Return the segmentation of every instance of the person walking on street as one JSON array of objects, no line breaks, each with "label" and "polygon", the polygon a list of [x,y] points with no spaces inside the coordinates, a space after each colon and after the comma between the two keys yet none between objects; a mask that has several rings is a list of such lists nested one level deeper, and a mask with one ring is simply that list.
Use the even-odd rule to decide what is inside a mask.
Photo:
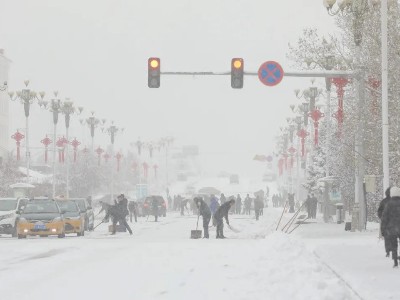
[{"label": "person walking on street", "polygon": [[[377,213],[378,217],[381,221],[382,222],[383,213],[386,206],[390,199],[390,186],[385,192],[385,196],[386,196],[380,203]],[[381,233],[384,239],[385,249],[386,253],[386,257],[389,257],[390,255],[390,241],[388,237],[387,237],[382,229],[382,224],[381,225]]]},{"label": "person walking on street", "polygon": [[129,213],[128,211],[127,204],[128,200],[124,197],[123,193],[117,197],[118,201],[115,201],[115,205],[110,205],[108,209],[107,213],[103,221],[111,217],[113,225],[112,226],[112,235],[116,235],[116,229],[117,223],[118,223],[126,228],[130,234],[131,235],[132,235],[132,231],[129,225],[126,221],[126,218]]},{"label": "person walking on street", "polygon": [[226,198],[223,192],[220,197],[220,202],[222,206],[224,203],[226,203]]},{"label": "person walking on street", "polygon": [[155,222],[158,222],[159,209],[158,205],[159,207],[159,202],[157,197],[152,197],[152,203],[151,201],[152,208],[152,212],[155,218]]},{"label": "person walking on street", "polygon": [[311,219],[312,217],[312,203],[310,195],[307,195],[307,198],[305,202],[305,206],[307,210],[308,218]]},{"label": "person walking on street", "polygon": [[240,196],[240,194],[238,194],[237,197],[235,204],[236,215],[237,214],[241,215],[239,214],[241,214],[242,206],[242,200]]},{"label": "person walking on street", "polygon": [[246,215],[250,215],[251,213],[251,203],[252,201],[248,193],[244,201],[245,209],[245,213]]},{"label": "person walking on street", "polygon": [[318,201],[317,197],[313,194],[311,194],[311,209],[312,219],[316,219],[317,209],[318,205]]},{"label": "person walking on street", "polygon": [[133,217],[132,219],[133,215],[136,223],[137,221],[137,216],[138,206],[136,202],[134,201],[129,201],[128,207],[129,211],[130,220],[131,224],[132,222]]},{"label": "person walking on street", "polygon": [[254,207],[256,219],[258,221],[259,219],[260,213],[263,206],[262,200],[261,200],[259,195],[257,195],[254,201]]},{"label": "person walking on street", "polygon": [[203,222],[204,238],[209,238],[209,233],[208,228],[209,230],[209,225],[211,218],[211,211],[210,209],[203,199],[199,197],[195,197],[194,201],[198,209],[198,215],[201,216],[202,216]]},{"label": "person walking on street", "polygon": [[289,209],[289,213],[293,213],[295,212],[294,208],[295,204],[294,194],[290,193],[288,195]]},{"label": "person walking on street", "polygon": [[381,226],[384,236],[388,238],[390,246],[390,250],[392,253],[392,258],[394,262],[394,267],[398,267],[398,240],[400,237],[400,188],[396,187],[392,187],[390,190],[390,199],[385,206],[382,217],[382,222]]},{"label": "person walking on street", "polygon": [[219,239],[224,239],[225,237],[223,231],[223,226],[224,228],[223,221],[224,217],[229,227],[229,219],[228,217],[230,208],[234,206],[235,202],[235,200],[230,200],[219,207],[215,213],[213,217],[217,227],[217,231],[216,238]]}]

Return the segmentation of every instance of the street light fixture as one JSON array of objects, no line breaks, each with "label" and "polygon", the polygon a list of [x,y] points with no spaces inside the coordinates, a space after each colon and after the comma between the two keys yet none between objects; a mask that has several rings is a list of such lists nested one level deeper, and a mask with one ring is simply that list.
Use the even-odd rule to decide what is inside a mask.
[{"label": "street light fixture", "polygon": [[73,103],[68,97],[63,103],[60,108],[61,112],[65,116],[66,138],[67,142],[66,147],[66,194],[67,200],[69,197],[69,145],[70,143],[69,138],[70,116],[74,114],[80,115],[83,111],[83,107],[80,106],[76,108]]},{"label": "street light fixture", "polygon": [[94,151],[94,142],[95,128],[96,128],[100,125],[104,125],[106,121],[105,119],[100,120],[94,116],[94,111],[92,111],[91,114],[91,116],[86,119],[86,123],[90,129],[91,138],[92,140],[91,149],[92,155]]},{"label": "street light fixture", "polygon": [[11,91],[8,93],[11,100],[14,101],[18,100],[24,105],[24,109],[26,122],[26,131],[25,135],[26,143],[26,157],[27,181],[29,184],[30,176],[30,159],[29,136],[29,124],[30,106],[36,99],[39,103],[43,101],[45,94],[44,92],[39,92],[39,97],[37,92],[33,91],[28,88],[29,80],[24,81],[25,89],[20,90],[15,93]]}]

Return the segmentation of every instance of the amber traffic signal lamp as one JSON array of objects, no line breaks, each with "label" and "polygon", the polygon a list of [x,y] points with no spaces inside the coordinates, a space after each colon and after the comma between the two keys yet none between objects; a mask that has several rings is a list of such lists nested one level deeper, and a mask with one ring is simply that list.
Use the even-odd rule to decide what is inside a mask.
[{"label": "amber traffic signal lamp", "polygon": [[244,78],[244,62],[242,58],[233,58],[231,62],[231,87],[235,89],[239,89],[243,88]]},{"label": "amber traffic signal lamp", "polygon": [[160,59],[155,57],[152,57],[148,59],[148,87],[151,88],[159,88],[160,86]]}]

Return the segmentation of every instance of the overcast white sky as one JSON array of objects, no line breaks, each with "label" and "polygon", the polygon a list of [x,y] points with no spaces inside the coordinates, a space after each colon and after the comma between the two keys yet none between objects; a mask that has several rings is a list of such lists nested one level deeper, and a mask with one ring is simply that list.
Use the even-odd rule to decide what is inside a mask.
[{"label": "overcast white sky", "polygon": [[[9,81],[11,89],[20,89],[24,79],[30,79],[32,89],[44,90],[49,94],[54,90],[60,91],[61,97],[69,97],[88,111],[94,110],[99,117],[114,121],[126,129],[121,146],[127,145],[139,137],[148,140],[168,135],[176,137],[177,144],[199,144],[205,168],[215,171],[224,169],[231,172],[244,173],[254,169],[253,155],[257,153],[269,154],[273,146],[273,138],[289,114],[288,104],[296,101],[292,89],[308,87],[310,79],[296,80],[286,77],[279,86],[272,88],[262,85],[256,77],[246,77],[243,90],[231,90],[229,76],[213,77],[161,77],[161,89],[148,89],[147,84],[147,58],[153,56],[160,56],[162,71],[229,71],[232,57],[244,57],[246,71],[257,71],[260,64],[268,60],[278,60],[285,70],[292,70],[286,56],[288,42],[295,42],[305,27],[319,27],[323,33],[335,30],[332,19],[327,14],[321,0],[279,0],[152,0],[0,0],[0,48],[4,48],[8,57],[13,61]],[[35,126],[32,131],[34,145],[39,146],[39,141],[46,132],[51,132],[50,113],[35,108],[31,120]],[[13,131],[18,127],[23,127],[23,111],[21,106],[13,103]],[[82,132],[78,127],[74,133],[80,140]],[[97,141],[104,146],[106,142],[104,137]]]}]

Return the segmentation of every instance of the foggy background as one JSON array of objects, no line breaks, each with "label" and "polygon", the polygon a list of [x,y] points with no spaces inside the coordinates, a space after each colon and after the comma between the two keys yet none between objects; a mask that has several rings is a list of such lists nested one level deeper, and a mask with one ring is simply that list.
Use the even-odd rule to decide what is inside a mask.
[{"label": "foggy background", "polygon": [[[284,78],[280,85],[272,88],[262,85],[256,76],[246,76],[243,90],[231,89],[229,76],[200,77],[184,76],[161,76],[161,89],[147,88],[147,59],[152,56],[161,57],[161,71],[229,71],[231,58],[243,57],[245,72],[257,71],[262,62],[269,60],[278,60],[286,71],[293,70],[286,58],[288,40],[294,44],[305,27],[317,27],[325,34],[335,29],[321,1],[308,0],[296,1],[291,0],[271,1],[266,0],[242,1],[222,0],[182,1],[74,0],[63,1],[51,0],[0,0],[0,48],[4,48],[6,56],[12,60],[9,82],[10,90],[22,89],[24,79],[31,79],[31,89],[47,91],[46,99],[50,101],[53,90],[58,90],[61,98],[70,97],[75,103],[85,109],[85,119],[93,109],[98,117],[116,121],[117,125],[126,128],[125,133],[116,139],[116,149],[125,148],[140,136],[143,142],[169,135],[175,138],[175,145],[199,144],[203,171],[214,173],[222,170],[248,175],[262,172],[262,165],[252,160],[255,154],[272,154],[273,139],[289,113],[288,104],[302,102],[294,97],[293,89],[298,88],[304,89],[310,85],[309,79]],[[52,132],[51,113],[34,106],[31,115],[31,146],[38,147],[45,134]],[[11,103],[12,116],[11,131],[24,127],[23,108],[19,103]],[[82,130],[77,117],[73,117],[70,136],[82,140]],[[95,146],[105,147],[110,138],[97,130]],[[58,133],[64,133],[64,121],[60,117]],[[85,142],[90,147],[89,130],[85,128]]]}]

